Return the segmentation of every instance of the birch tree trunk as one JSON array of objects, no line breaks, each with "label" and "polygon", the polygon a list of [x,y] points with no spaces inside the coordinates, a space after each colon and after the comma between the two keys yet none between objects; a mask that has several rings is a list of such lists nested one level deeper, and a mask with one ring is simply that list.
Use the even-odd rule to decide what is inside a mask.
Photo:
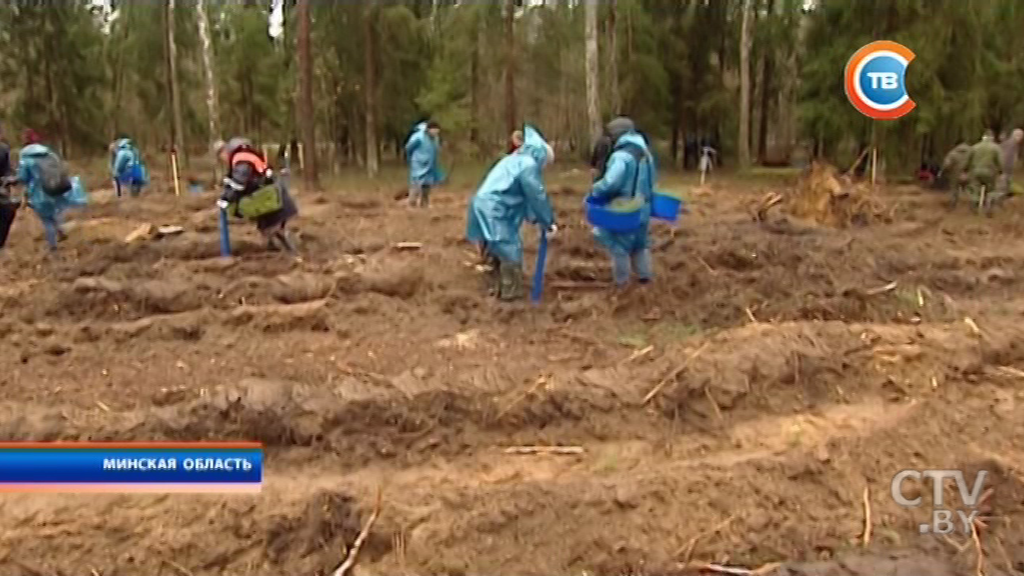
[{"label": "birch tree trunk", "polygon": [[622,111],[622,100],[618,67],[617,26],[616,22],[617,18],[617,0],[608,0],[609,16],[607,24],[608,44],[608,59],[609,63],[608,76],[608,81],[610,85],[611,115],[619,115]]},{"label": "birch tree trunk", "polygon": [[170,85],[170,94],[173,122],[173,146],[178,154],[179,167],[187,166],[187,153],[183,145],[184,135],[180,91],[177,67],[177,55],[175,33],[175,0],[168,0],[166,5],[167,31],[167,49]]},{"label": "birch tree trunk", "polygon": [[741,29],[740,64],[740,102],[738,140],[738,162],[741,169],[750,167],[750,107],[751,93],[750,60],[752,33],[752,0],[744,0]]},{"label": "birch tree trunk", "polygon": [[597,24],[598,16],[597,0],[584,0],[585,32],[585,52],[587,113],[592,145],[600,138],[602,127],[598,89],[598,28]]},{"label": "birch tree trunk", "polygon": [[366,78],[365,99],[366,159],[367,175],[374,178],[379,172],[379,151],[377,137],[377,77],[376,65],[377,39],[375,33],[374,19],[376,14],[374,0],[368,0],[364,16],[364,32],[365,44],[364,49]]},{"label": "birch tree trunk", "polygon": [[213,48],[210,33],[209,21],[206,9],[206,0],[198,0],[196,5],[198,30],[201,42],[202,56],[207,91],[206,100],[208,111],[208,123],[209,139],[211,144],[220,138],[220,128],[219,109],[214,67]]},{"label": "birch tree trunk", "polygon": [[320,190],[316,148],[315,125],[312,76],[313,72],[311,48],[310,43],[310,30],[311,24],[309,0],[298,0],[297,8],[298,24],[297,47],[299,70],[299,102],[297,106],[299,121],[302,133],[302,151],[303,175],[307,190]]}]

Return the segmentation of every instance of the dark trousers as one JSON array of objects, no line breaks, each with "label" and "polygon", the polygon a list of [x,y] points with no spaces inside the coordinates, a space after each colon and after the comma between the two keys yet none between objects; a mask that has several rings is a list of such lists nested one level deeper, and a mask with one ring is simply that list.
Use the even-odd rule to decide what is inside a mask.
[{"label": "dark trousers", "polygon": [[0,249],[4,246],[8,237],[9,232],[15,218],[18,207],[16,204],[6,203],[0,202]]}]

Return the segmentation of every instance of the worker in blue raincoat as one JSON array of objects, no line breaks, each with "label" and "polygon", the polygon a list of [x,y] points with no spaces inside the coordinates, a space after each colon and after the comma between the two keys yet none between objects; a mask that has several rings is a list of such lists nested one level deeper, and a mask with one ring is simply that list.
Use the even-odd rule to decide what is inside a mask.
[{"label": "worker in blue raincoat", "polygon": [[[54,176],[50,175],[65,170],[63,162],[54,151],[40,143],[40,137],[31,129],[24,131],[23,138],[24,147],[19,152],[19,162],[16,175],[6,180],[7,185],[20,184],[27,188],[26,197],[27,204],[38,216],[44,227],[46,240],[51,250],[56,250],[58,242],[67,238],[61,226],[61,215],[68,208],[85,205],[87,201],[87,194],[78,176],[67,178],[65,173]],[[45,189],[44,182],[65,181],[63,192],[58,194]]]},{"label": "worker in blue raincoat", "polygon": [[617,287],[624,288],[629,282],[634,268],[640,284],[651,282],[653,275],[648,231],[656,174],[654,159],[643,136],[623,123],[610,124],[608,128],[613,150],[603,174],[593,185],[591,196],[601,204],[606,204],[618,198],[630,198],[640,194],[644,200],[641,208],[641,224],[634,230],[626,232],[613,232],[600,228],[594,228],[595,239],[609,251],[612,259],[614,280]]},{"label": "worker in blue raincoat", "polygon": [[122,196],[122,186],[128,186],[131,197],[137,197],[144,186],[148,185],[148,175],[140,153],[127,136],[121,134],[113,143],[114,153],[111,168],[117,197]]},{"label": "worker in blue raincoat", "polygon": [[407,141],[405,147],[405,152],[410,171],[409,182],[409,201],[411,206],[418,206],[425,207],[429,205],[429,195],[432,187],[442,183],[446,178],[440,167],[438,159],[440,126],[436,121],[420,122],[414,129]]},{"label": "worker in blue raincoat", "polygon": [[525,294],[523,272],[523,247],[520,235],[520,229],[524,220],[537,224],[551,236],[557,231],[553,209],[545,189],[542,176],[542,169],[554,159],[553,151],[537,130],[530,126],[524,126],[522,144],[512,153],[501,159],[489,172],[471,200],[468,213],[467,238],[480,246],[489,268],[489,287],[492,293],[506,301],[522,298]]}]

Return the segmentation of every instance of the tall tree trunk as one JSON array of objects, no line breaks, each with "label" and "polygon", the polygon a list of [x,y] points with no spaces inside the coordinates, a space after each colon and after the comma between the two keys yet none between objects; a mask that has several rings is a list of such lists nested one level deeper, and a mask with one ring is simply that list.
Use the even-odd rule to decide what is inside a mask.
[{"label": "tall tree trunk", "polygon": [[599,98],[598,73],[598,7],[596,1],[584,1],[585,30],[585,52],[587,113],[592,146],[600,138],[602,127]]},{"label": "tall tree trunk", "polygon": [[168,63],[170,78],[170,94],[173,119],[173,147],[178,151],[179,167],[187,166],[187,153],[184,147],[184,135],[179,82],[178,81],[175,29],[175,0],[168,0],[166,5],[167,27],[167,43]]},{"label": "tall tree trunk", "polygon": [[743,0],[743,9],[741,29],[740,64],[740,100],[738,142],[738,162],[741,169],[750,167],[750,139],[749,135],[750,123],[750,95],[751,89],[750,66],[750,57],[752,33],[752,0]]},{"label": "tall tree trunk", "polygon": [[506,0],[505,27],[506,55],[505,70],[505,94],[507,135],[518,128],[518,116],[515,87],[516,65],[515,12],[516,8],[515,0]]},{"label": "tall tree trunk", "polygon": [[[769,37],[764,43],[762,50],[763,54],[763,64],[760,85],[761,98],[760,107],[760,124],[758,134],[759,141],[757,154],[762,164],[767,158],[768,131],[770,126],[770,116],[772,112],[772,97],[776,91],[773,83],[775,51],[774,37]],[[765,23],[769,30],[773,30],[777,24],[774,22],[775,0],[767,0],[767,7]]]},{"label": "tall tree trunk", "polygon": [[608,0],[608,6],[609,14],[607,23],[608,45],[608,58],[609,64],[608,77],[610,92],[610,111],[612,115],[619,115],[622,111],[622,104],[618,65],[618,54],[617,31],[616,19],[617,15],[617,0]]},{"label": "tall tree trunk", "polygon": [[207,91],[206,100],[208,111],[208,130],[211,143],[220,137],[220,124],[218,98],[215,77],[212,38],[211,40],[209,21],[206,8],[206,0],[197,0],[196,9],[198,30],[201,42],[202,56]]},{"label": "tall tree trunk", "polygon": [[298,0],[297,8],[298,26],[297,48],[299,69],[299,102],[297,106],[298,118],[301,127],[303,148],[303,174],[306,186],[309,190],[319,190],[320,186],[317,161],[315,127],[315,111],[313,99],[313,67],[310,43],[310,30],[311,24],[309,0]]},{"label": "tall tree trunk", "polygon": [[480,54],[484,40],[483,35],[484,29],[483,6],[474,6],[472,10],[475,10],[474,19],[473,46],[471,54],[470,87],[470,141],[474,146],[478,155],[482,155],[482,148],[480,136],[480,59]]},{"label": "tall tree trunk", "polygon": [[374,20],[376,16],[375,0],[368,0],[364,15],[364,32],[365,44],[364,49],[366,78],[365,79],[365,114],[367,173],[370,178],[375,177],[379,170],[379,153],[377,135],[377,77],[376,64],[377,42],[375,31]]}]

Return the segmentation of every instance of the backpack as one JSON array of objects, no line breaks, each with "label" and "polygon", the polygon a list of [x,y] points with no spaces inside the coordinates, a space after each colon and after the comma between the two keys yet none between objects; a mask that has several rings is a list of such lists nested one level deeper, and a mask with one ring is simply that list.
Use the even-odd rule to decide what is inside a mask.
[{"label": "backpack", "polygon": [[36,162],[40,184],[44,192],[48,195],[57,197],[62,196],[72,189],[72,184],[68,174],[66,165],[55,153],[51,151]]}]

